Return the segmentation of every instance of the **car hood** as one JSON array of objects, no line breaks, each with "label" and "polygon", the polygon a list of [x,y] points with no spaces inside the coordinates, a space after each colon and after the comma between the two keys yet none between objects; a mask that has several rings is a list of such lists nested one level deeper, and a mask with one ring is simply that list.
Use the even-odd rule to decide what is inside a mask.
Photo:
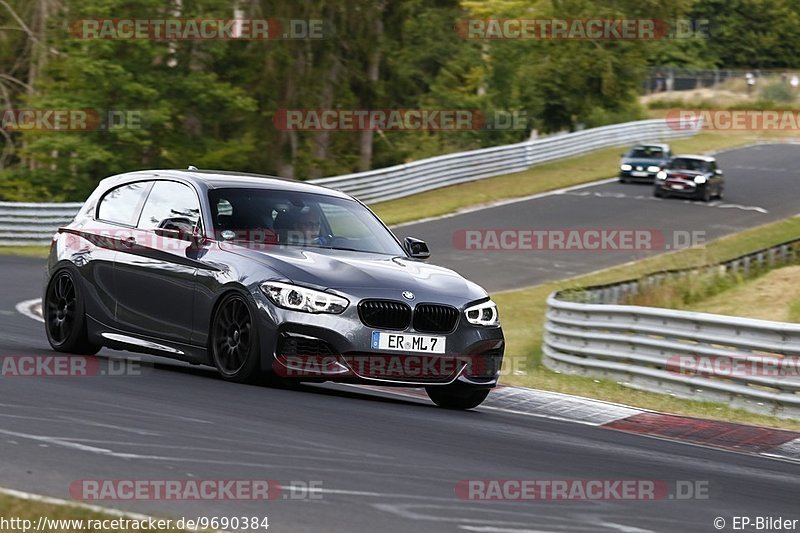
[{"label": "car hood", "polygon": [[644,166],[649,166],[654,165],[658,166],[662,165],[665,161],[664,159],[657,159],[627,158],[622,158],[621,164],[626,164]]},{"label": "car hood", "polygon": [[264,265],[292,282],[303,285],[367,296],[380,294],[384,297],[397,298],[405,291],[414,292],[417,302],[436,298],[448,301],[471,301],[487,297],[487,293],[481,287],[449,269],[401,257],[395,257],[379,254],[308,248],[274,248],[268,251],[254,250],[236,246],[235,253],[247,257]]}]

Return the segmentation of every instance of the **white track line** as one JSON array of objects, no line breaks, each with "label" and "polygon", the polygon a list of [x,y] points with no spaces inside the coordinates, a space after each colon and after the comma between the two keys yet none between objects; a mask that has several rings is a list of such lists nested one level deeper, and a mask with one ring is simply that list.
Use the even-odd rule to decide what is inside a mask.
[{"label": "white track line", "polygon": [[16,310],[20,313],[27,317],[42,323],[46,322],[40,314],[35,313],[32,308],[37,305],[41,305],[41,297],[36,299],[28,300],[21,302],[16,305]]},{"label": "white track line", "polygon": [[424,223],[432,221],[439,220],[483,210],[546,197],[568,193],[573,191],[595,186],[618,181],[618,177],[614,177],[576,185],[559,189],[552,190],[523,197],[519,197],[500,200],[494,202],[463,208],[451,213],[420,219],[391,226],[393,229],[415,224]]}]

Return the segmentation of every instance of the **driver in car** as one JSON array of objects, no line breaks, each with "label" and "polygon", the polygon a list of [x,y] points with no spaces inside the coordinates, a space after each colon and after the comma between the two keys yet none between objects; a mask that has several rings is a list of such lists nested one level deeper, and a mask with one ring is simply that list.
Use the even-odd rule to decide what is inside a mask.
[{"label": "driver in car", "polygon": [[327,244],[328,239],[320,234],[321,226],[321,216],[317,209],[310,208],[306,208],[297,213],[293,220],[293,226],[294,240],[304,244],[321,245]]}]

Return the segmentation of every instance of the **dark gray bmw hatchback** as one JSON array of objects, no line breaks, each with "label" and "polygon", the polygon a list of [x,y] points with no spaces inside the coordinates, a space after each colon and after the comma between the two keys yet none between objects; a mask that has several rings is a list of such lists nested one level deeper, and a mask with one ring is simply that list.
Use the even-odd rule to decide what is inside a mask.
[{"label": "dark gray bmw hatchback", "polygon": [[429,254],[425,242],[407,237],[402,243],[364,204],[341,192],[307,183],[262,176],[193,170],[138,171],[104,179],[71,223],[59,229],[53,239],[47,269],[43,308],[47,338],[56,351],[94,355],[102,346],[175,358],[197,364],[214,365],[224,379],[243,382],[264,378],[277,381],[323,382],[328,381],[424,387],[436,405],[463,410],[479,405],[498,382],[505,343],[496,306],[482,288],[448,269],[424,263]]}]

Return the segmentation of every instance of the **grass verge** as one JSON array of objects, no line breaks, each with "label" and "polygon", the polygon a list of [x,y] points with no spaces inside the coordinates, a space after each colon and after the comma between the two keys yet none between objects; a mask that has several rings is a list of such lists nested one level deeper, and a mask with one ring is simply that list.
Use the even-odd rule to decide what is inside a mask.
[{"label": "grass verge", "polygon": [[[0,516],[7,520],[18,519],[16,523],[9,522],[11,528],[2,531],[24,531],[25,524],[30,524],[28,531],[33,531],[37,526],[41,517],[51,520],[49,529],[43,522],[44,531],[50,531],[62,533],[129,533],[142,531],[143,527],[137,527],[131,523],[113,522],[115,520],[132,520],[75,506],[58,505],[9,496],[2,494],[0,498]],[[187,530],[174,528],[168,529],[162,528],[157,531],[179,533]],[[82,523],[76,522],[68,523],[71,521],[82,521]],[[62,520],[67,522],[52,522]],[[26,520],[31,522],[22,522]]]},{"label": "grass verge", "polygon": [[[522,197],[557,189],[586,183],[614,176],[623,147],[616,147],[596,151],[580,156],[536,166],[526,171],[438,189],[395,200],[374,204],[370,206],[385,223],[393,225],[420,219],[448,214],[465,208],[486,204],[506,199]],[[687,152],[698,153],[722,150],[766,140],[779,140],[789,136],[784,132],[719,132],[713,131],[700,134],[692,138],[675,140],[670,143],[675,153]]]},{"label": "grass verge", "polygon": [[513,368],[516,359],[524,361],[524,374],[505,375],[502,380],[504,384],[530,387],[578,395],[666,412],[800,430],[800,421],[790,421],[734,409],[722,404],[692,401],[628,388],[609,380],[600,380],[557,373],[545,368],[541,362],[541,351],[547,295],[557,290],[637,278],[654,271],[707,264],[729,259],[757,249],[787,241],[800,235],[800,216],[755,228],[711,242],[705,246],[658,255],[644,260],[573,278],[539,285],[524,289],[494,294],[493,298],[498,304],[507,341],[506,353]]},{"label": "grass verge", "polygon": [[11,255],[44,258],[48,256],[49,251],[49,247],[29,246],[0,246],[0,255]]},{"label": "grass verge", "polygon": [[800,302],[800,265],[792,264],[772,269],[759,269],[747,276],[740,274],[720,274],[716,272],[705,273],[682,280],[673,280],[647,288],[630,298],[625,303],[640,305],[702,312],[774,321],[787,322],[795,321],[798,302]]}]

